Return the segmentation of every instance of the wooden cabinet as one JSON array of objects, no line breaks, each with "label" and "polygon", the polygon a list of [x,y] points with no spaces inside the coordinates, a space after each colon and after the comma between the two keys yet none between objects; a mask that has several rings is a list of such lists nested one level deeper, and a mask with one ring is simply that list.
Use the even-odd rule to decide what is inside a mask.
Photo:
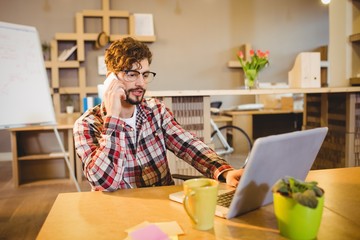
[{"label": "wooden cabinet", "polygon": [[[14,185],[17,187],[24,184],[28,184],[41,183],[50,180],[54,181],[63,180],[71,181],[71,175],[64,159],[64,154],[56,137],[53,127],[49,126],[28,126],[30,127],[15,128],[11,129],[11,135],[13,162],[13,173]],[[60,122],[57,128],[65,149],[65,153],[68,157],[70,164],[75,172],[76,167],[74,160],[75,157],[72,131],[73,125],[73,119]]]},{"label": "wooden cabinet", "polygon": [[326,126],[330,129],[329,130],[315,162],[313,168],[317,169],[330,168],[349,167],[360,166],[360,121],[359,123],[360,113],[359,108],[360,96],[359,92],[340,92],[338,93],[318,93],[306,94],[304,115],[304,128],[312,128]]},{"label": "wooden cabinet", "polygon": [[[97,85],[103,82],[94,83],[88,80],[95,78],[92,73],[87,76],[88,70],[86,67],[89,56],[89,52],[100,48],[99,44],[99,39],[105,37],[105,42],[112,41],[126,37],[131,36],[143,42],[153,42],[156,40],[155,36],[135,36],[135,21],[134,16],[127,11],[113,10],[110,9],[110,0],[102,0],[102,10],[85,10],[76,13],[75,20],[75,33],[56,33],[54,38],[51,42],[50,60],[45,62],[45,66],[47,70],[56,115],[59,117],[66,115],[66,105],[70,104],[74,106],[74,115],[77,116],[82,112],[84,107],[82,99],[86,97],[96,97],[98,92]],[[63,51],[71,49],[73,46],[77,49],[64,61],[59,60],[59,56]]]}]

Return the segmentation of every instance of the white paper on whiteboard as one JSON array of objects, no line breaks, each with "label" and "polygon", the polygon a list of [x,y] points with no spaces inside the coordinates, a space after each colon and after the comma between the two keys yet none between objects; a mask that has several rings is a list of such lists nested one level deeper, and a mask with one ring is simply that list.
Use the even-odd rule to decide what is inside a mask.
[{"label": "white paper on whiteboard", "polygon": [[153,15],[151,14],[144,14],[136,13],[134,14],[135,22],[135,35],[142,36],[154,36],[154,32]]}]

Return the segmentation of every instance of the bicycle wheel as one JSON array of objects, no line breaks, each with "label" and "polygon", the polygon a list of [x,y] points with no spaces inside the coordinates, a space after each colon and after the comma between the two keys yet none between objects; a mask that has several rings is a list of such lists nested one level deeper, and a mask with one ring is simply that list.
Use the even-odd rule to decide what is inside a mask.
[{"label": "bicycle wheel", "polygon": [[232,165],[236,168],[241,168],[245,163],[247,157],[252,147],[252,142],[250,138],[244,130],[238,127],[229,125],[231,126],[223,126],[219,128],[220,132],[227,142],[230,147],[230,149],[224,144],[222,142],[219,135],[216,131],[212,132],[211,137],[211,141],[215,151]]}]

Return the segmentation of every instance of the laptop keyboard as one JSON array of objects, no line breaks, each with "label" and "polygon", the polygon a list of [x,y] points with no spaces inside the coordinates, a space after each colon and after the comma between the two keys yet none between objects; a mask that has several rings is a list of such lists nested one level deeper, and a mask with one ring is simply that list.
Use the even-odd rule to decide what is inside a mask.
[{"label": "laptop keyboard", "polygon": [[235,192],[235,190],[231,191],[218,195],[217,204],[224,207],[229,207]]}]

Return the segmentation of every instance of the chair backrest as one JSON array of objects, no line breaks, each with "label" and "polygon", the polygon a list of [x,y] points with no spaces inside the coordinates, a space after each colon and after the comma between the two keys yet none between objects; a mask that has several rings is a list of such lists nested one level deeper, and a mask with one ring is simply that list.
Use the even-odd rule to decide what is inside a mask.
[{"label": "chair backrest", "polygon": [[222,101],[215,101],[210,103],[210,107],[215,108],[220,108],[222,105]]}]

